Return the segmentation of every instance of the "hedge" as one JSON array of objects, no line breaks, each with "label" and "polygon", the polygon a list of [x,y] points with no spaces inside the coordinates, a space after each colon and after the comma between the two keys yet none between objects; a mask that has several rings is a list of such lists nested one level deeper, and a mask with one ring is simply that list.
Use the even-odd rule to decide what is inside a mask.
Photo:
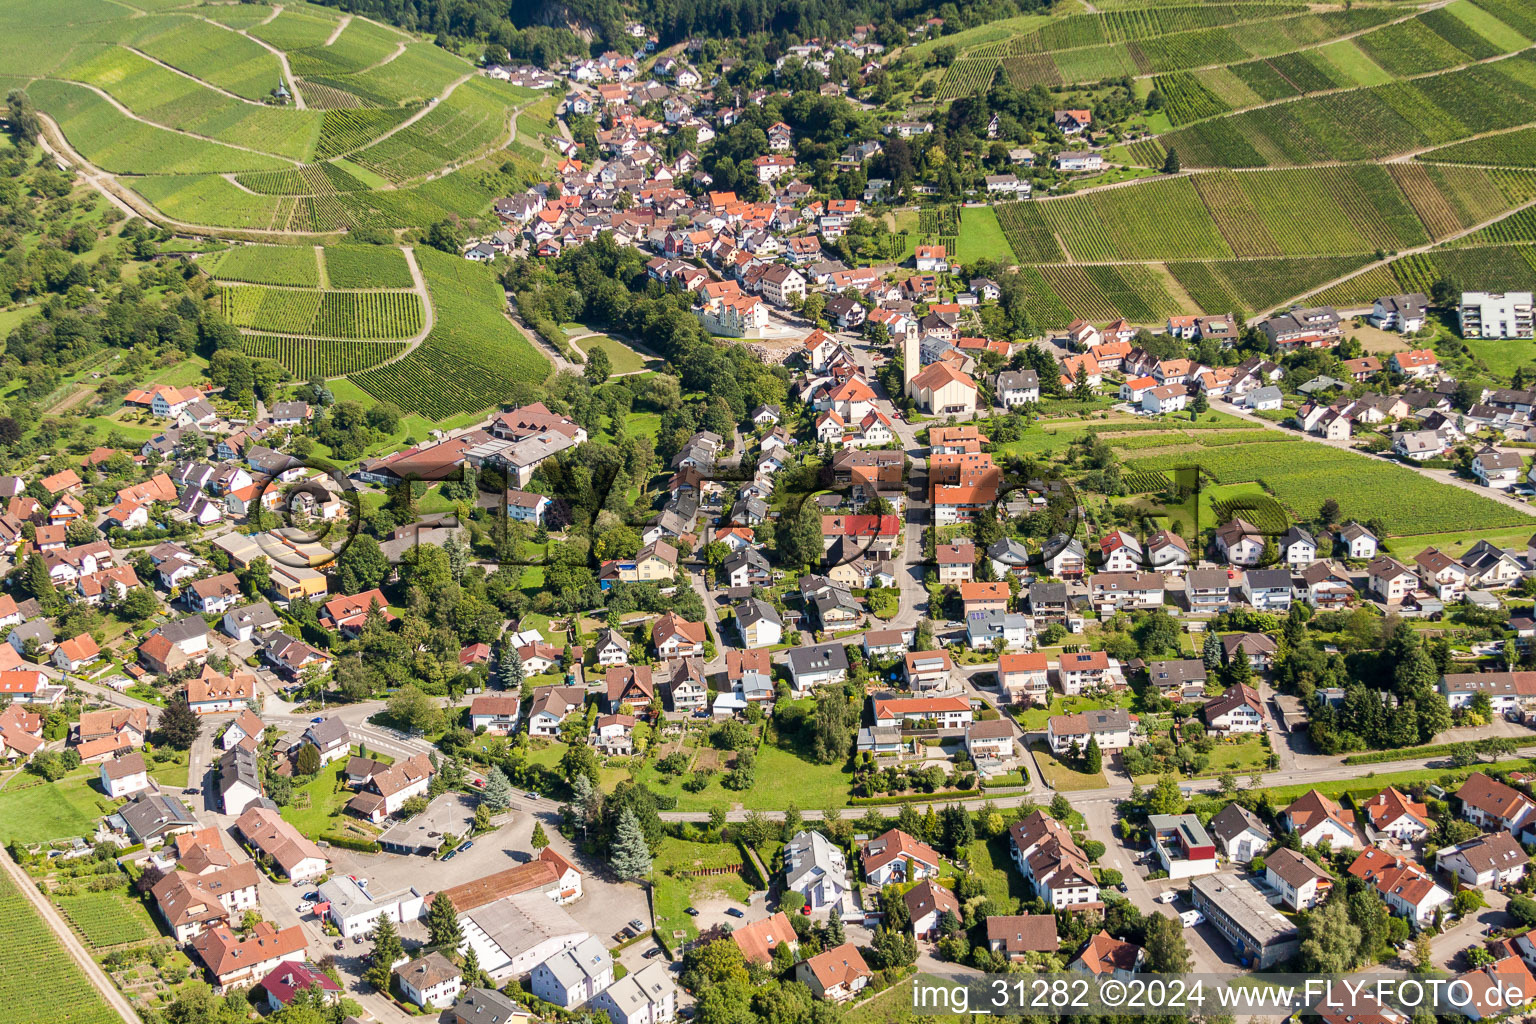
[{"label": "hedge", "polygon": [[[1349,755],[1342,760],[1343,765],[1360,765],[1417,759],[1443,753],[1447,754],[1457,747],[1471,747],[1475,752],[1478,741],[1474,740],[1455,743],[1446,743],[1378,751]],[[1536,737],[1512,738],[1516,748],[1536,746]]]},{"label": "hedge", "polygon": [[333,846],[358,852],[377,853],[382,851],[381,845],[375,841],[363,840],[334,831],[322,832],[319,838]]}]

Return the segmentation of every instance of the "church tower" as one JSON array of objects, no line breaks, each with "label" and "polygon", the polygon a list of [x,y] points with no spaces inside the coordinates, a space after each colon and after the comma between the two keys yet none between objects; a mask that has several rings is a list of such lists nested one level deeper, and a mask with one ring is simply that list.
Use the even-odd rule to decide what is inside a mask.
[{"label": "church tower", "polygon": [[921,371],[919,333],[915,330],[908,329],[903,336],[903,386],[904,394],[908,397],[912,397],[912,380]]}]

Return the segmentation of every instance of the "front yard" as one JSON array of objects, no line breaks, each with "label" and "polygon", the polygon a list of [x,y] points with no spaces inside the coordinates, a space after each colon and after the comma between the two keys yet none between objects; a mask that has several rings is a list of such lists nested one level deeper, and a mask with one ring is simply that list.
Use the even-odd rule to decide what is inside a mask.
[{"label": "front yard", "polygon": [[1108,786],[1108,781],[1102,771],[1092,774],[1077,771],[1056,758],[1049,750],[1045,742],[1037,742],[1030,747],[1046,783],[1053,789],[1060,791],[1077,791],[1104,788]]}]

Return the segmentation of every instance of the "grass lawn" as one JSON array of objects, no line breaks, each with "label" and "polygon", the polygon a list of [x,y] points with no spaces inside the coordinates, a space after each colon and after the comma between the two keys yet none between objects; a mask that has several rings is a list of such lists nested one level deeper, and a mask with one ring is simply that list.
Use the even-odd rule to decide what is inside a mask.
[{"label": "grass lawn", "polygon": [[1009,851],[1009,839],[1006,834],[986,840],[978,839],[972,842],[967,852],[968,872],[982,882],[989,897],[1005,905],[1014,900],[1029,899],[1033,894],[1020,873],[1013,868]]},{"label": "grass lawn", "polygon": [[[1487,765],[1472,765],[1465,768],[1429,768],[1378,774],[1355,779],[1301,784],[1266,789],[1272,805],[1282,807],[1314,788],[1324,795],[1336,800],[1347,793],[1355,797],[1370,796],[1389,786],[1404,788],[1419,783],[1439,783],[1442,778],[1452,778],[1451,789],[1469,774],[1486,769]],[[1500,760],[1498,767],[1501,771],[1530,770],[1536,766],[1536,760],[1526,759]]]},{"label": "grass lawn", "polygon": [[303,786],[295,788],[291,804],[281,809],[281,816],[308,837],[314,839],[332,826],[332,818],[340,813],[353,794],[345,785],[342,777],[347,761],[343,758],[326,765],[315,778]]},{"label": "grass lawn", "polygon": [[148,775],[164,786],[183,788],[188,784],[189,768],[189,756],[187,751],[169,751],[173,756],[167,761],[156,761],[153,756],[146,756],[145,760],[149,766]]},{"label": "grass lawn", "polygon": [[[894,1024],[914,1019],[913,990],[915,979],[910,978],[900,982],[883,992],[845,1012],[843,1018],[845,1024]],[[944,1019],[963,1023],[967,1018],[963,1016],[945,1015]]]},{"label": "grass lawn", "polygon": [[[1264,747],[1260,736],[1253,735],[1235,743],[1218,742],[1211,755],[1209,767],[1195,778],[1211,778],[1228,771],[1245,776],[1257,769],[1262,771],[1267,763],[1270,751]],[[1144,786],[1154,785],[1162,773],[1154,773],[1146,775],[1133,777],[1133,781]]]},{"label": "grass lawn", "polygon": [[1457,557],[1480,540],[1486,540],[1501,548],[1513,547],[1524,548],[1533,531],[1527,528],[1516,528],[1396,537],[1389,540],[1387,545],[1393,557],[1401,560],[1410,559],[1425,548],[1434,547],[1452,557]]},{"label": "grass lawn", "polygon": [[966,207],[961,210],[961,227],[955,259],[968,264],[980,259],[994,259],[1006,262],[1012,259],[1012,251],[998,221],[994,209],[990,207]]},{"label": "grass lawn", "polygon": [[668,868],[680,872],[735,865],[741,861],[741,853],[735,845],[696,843],[667,837],[655,855],[655,887],[653,897],[656,929],[671,942],[674,931],[684,931],[688,941],[699,935],[693,919],[685,910],[697,901],[715,895],[723,895],[744,905],[750,894],[750,888],[738,873],[698,878],[669,874]]},{"label": "grass lawn", "polygon": [[1074,770],[1060,761],[1051,753],[1043,742],[1031,746],[1045,782],[1052,788],[1059,791],[1076,791],[1106,788],[1109,784],[1102,771],[1093,775]]},{"label": "grass lawn", "polygon": [[573,343],[586,355],[599,348],[607,352],[611,363],[611,373],[616,375],[638,372],[646,369],[646,362],[643,356],[625,344],[604,334],[603,336],[589,337]]},{"label": "grass lawn", "polygon": [[1348,76],[1356,84],[1362,86],[1372,86],[1386,84],[1394,81],[1393,77],[1373,61],[1350,40],[1342,40],[1318,48],[1317,52],[1332,65]]},{"label": "grass lawn", "polygon": [[1098,710],[1117,706],[1130,707],[1135,694],[1130,691],[1126,691],[1116,697],[1109,699],[1099,699],[1082,696],[1065,697],[1057,695],[1049,707],[1032,707],[1019,713],[1015,716],[1024,730],[1037,732],[1045,730],[1050,717],[1090,710]]},{"label": "grass lawn", "polygon": [[1493,373],[1505,378],[1510,378],[1518,367],[1530,367],[1536,360],[1536,351],[1529,342],[1518,339],[1468,339],[1464,343],[1474,356],[1484,362]]},{"label": "grass lawn", "polygon": [[644,434],[654,437],[658,435],[662,418],[660,413],[648,412],[631,412],[625,418],[625,431],[632,436],[637,436]]},{"label": "grass lawn", "polygon": [[0,842],[38,843],[92,834],[97,819],[119,806],[97,788],[98,766],[82,766],[56,783],[47,783],[32,775],[23,773],[12,778],[0,793]]}]

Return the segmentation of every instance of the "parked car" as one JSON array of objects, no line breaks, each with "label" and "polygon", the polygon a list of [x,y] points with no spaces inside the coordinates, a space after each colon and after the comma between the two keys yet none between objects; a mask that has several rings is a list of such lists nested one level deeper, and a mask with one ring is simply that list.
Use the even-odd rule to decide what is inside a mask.
[{"label": "parked car", "polygon": [[1116,884],[1117,891],[1121,893],[1128,893],[1128,885],[1123,882]]},{"label": "parked car", "polygon": [[639,919],[632,919],[628,922],[628,926],[637,934],[645,930],[645,926],[643,921]]},{"label": "parked car", "polygon": [[654,947],[644,952],[643,957],[646,959],[652,959],[663,954],[663,950],[659,947]]},{"label": "parked car", "polygon": [[690,916],[695,917],[699,916],[699,912],[696,908],[689,906],[684,912]]},{"label": "parked car", "polygon": [[311,724],[317,724],[321,723],[325,720],[323,716],[318,716],[311,719]]},{"label": "parked car", "polygon": [[474,846],[474,840],[468,840],[458,846],[454,852],[463,852]]},{"label": "parked car", "polygon": [[743,912],[737,908],[732,907],[726,909],[725,913],[729,916],[740,919],[745,917]]},{"label": "parked car", "polygon": [[442,856],[439,862],[446,862],[454,858],[459,850],[455,849]]}]

